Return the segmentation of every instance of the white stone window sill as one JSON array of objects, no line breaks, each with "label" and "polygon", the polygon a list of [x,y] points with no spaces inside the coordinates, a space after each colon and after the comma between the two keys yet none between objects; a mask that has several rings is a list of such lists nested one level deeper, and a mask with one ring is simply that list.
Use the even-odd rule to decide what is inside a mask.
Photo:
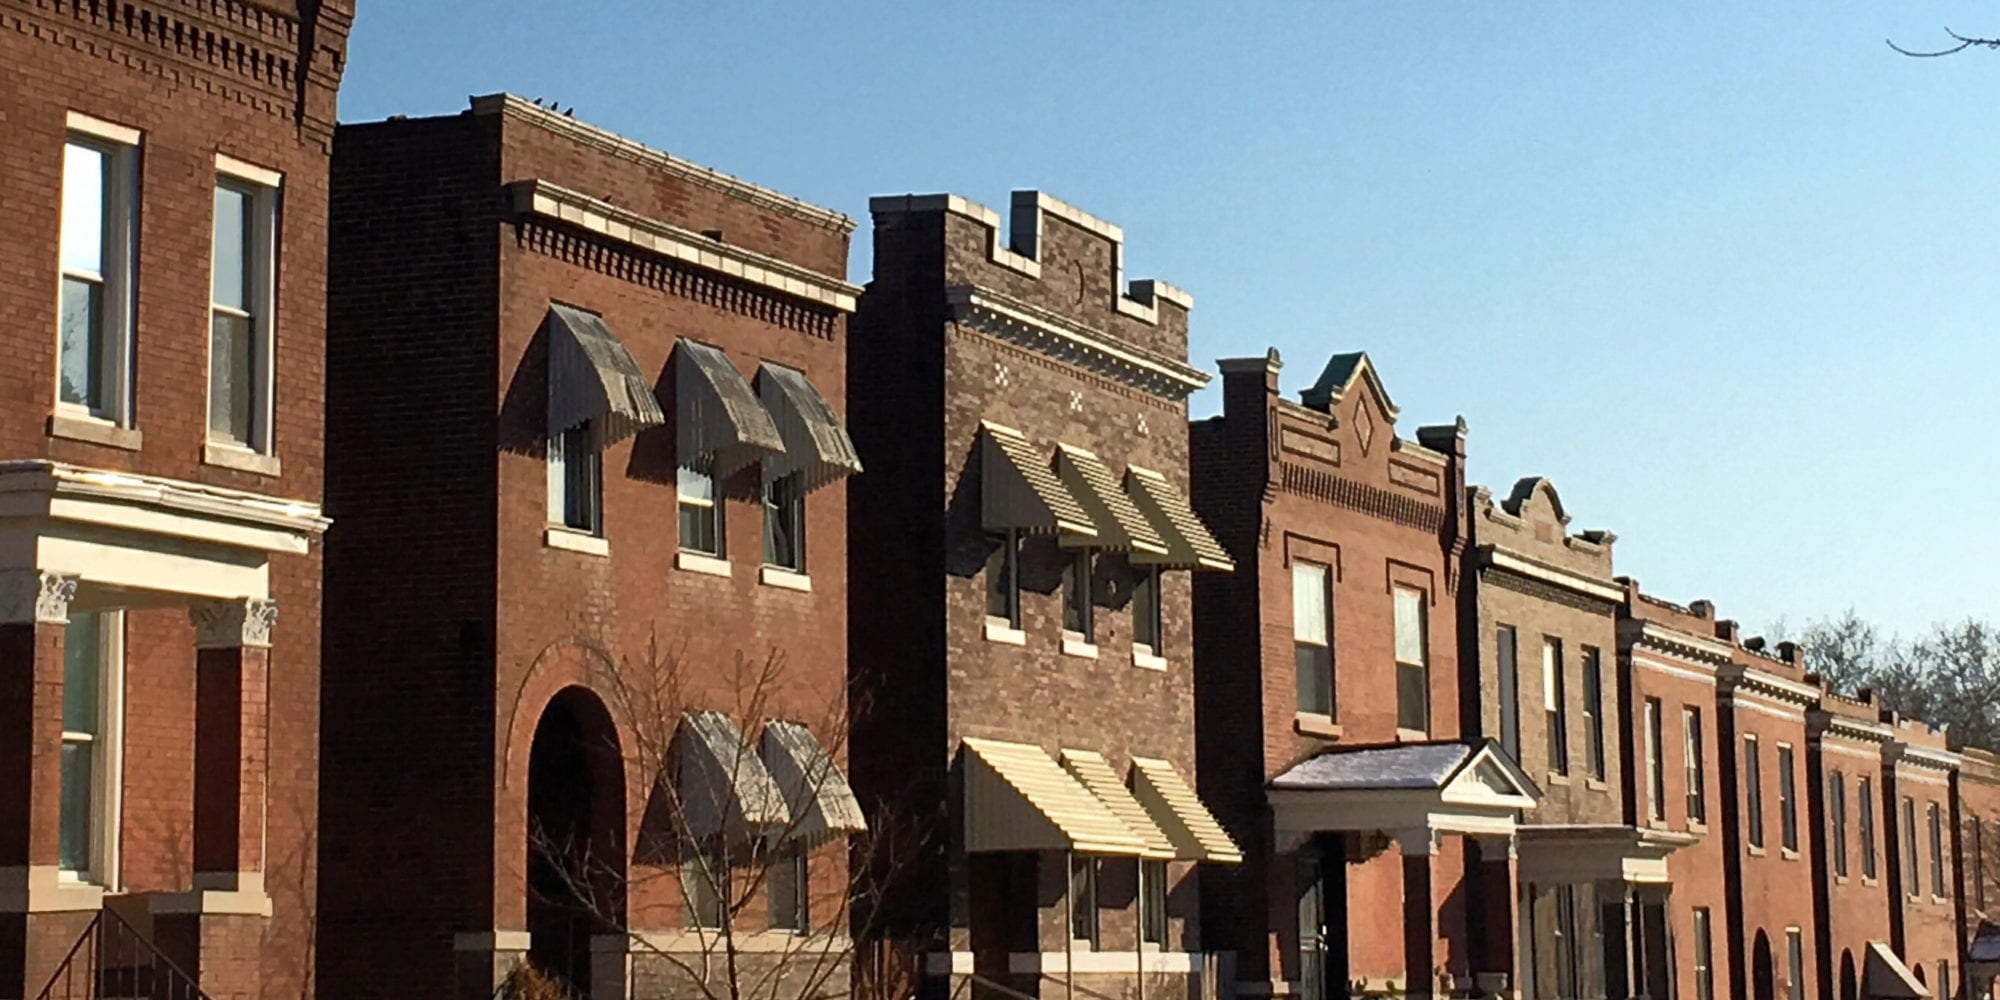
[{"label": "white stone window sill", "polygon": [[1800,858],[1800,852],[1793,849],[1787,849],[1781,848],[1780,855],[1782,859],[1795,861]]},{"label": "white stone window sill", "polygon": [[676,567],[686,571],[727,578],[733,575],[732,567],[727,559],[697,552],[681,551],[676,555]]},{"label": "white stone window sill", "polygon": [[1429,740],[1431,735],[1426,731],[1409,729],[1398,727],[1396,731],[1396,740],[1400,742],[1420,742]]},{"label": "white stone window sill", "polygon": [[[1704,834],[1708,831],[1708,827],[1705,821],[1697,820],[1690,820],[1687,824],[1687,832]],[[1662,828],[1665,828],[1663,823]]]},{"label": "white stone window sill", "polygon": [[1165,672],[1168,666],[1166,659],[1156,653],[1140,648],[1135,648],[1132,652],[1132,661],[1134,666],[1143,669]]},{"label": "white stone window sill", "polygon": [[1585,787],[1590,790],[1597,791],[1604,791],[1608,790],[1608,786],[1607,782],[1601,779],[1593,778],[1585,778]]},{"label": "white stone window sill", "polygon": [[598,535],[562,526],[552,525],[545,529],[545,545],[550,548],[559,549],[597,556],[608,556],[608,540]]},{"label": "white stone window sill", "polygon": [[1754,846],[1746,846],[1746,850],[1749,855],[1755,857],[1762,857],[1767,856],[1768,852],[1766,848]]},{"label": "white stone window sill", "polygon": [[153,914],[168,915],[230,915],[270,917],[272,913],[272,900],[260,887],[245,890],[194,889],[185,892],[160,894],[151,898],[149,908]]},{"label": "white stone window sill", "polygon": [[810,592],[812,588],[810,575],[783,567],[766,565],[760,568],[759,580],[761,584],[784,589],[803,592]]},{"label": "white stone window sill", "polygon": [[1930,900],[1934,904],[1942,905],[1948,902],[1948,897],[1932,895]]},{"label": "white stone window sill", "polygon": [[988,641],[1017,646],[1024,646],[1026,642],[1025,632],[1013,626],[1005,620],[989,618],[984,626],[984,638]]},{"label": "white stone window sill", "polygon": [[1061,651],[1064,655],[1095,660],[1098,656],[1099,649],[1095,644],[1069,634],[1064,634],[1061,645]]},{"label": "white stone window sill", "polygon": [[137,428],[121,426],[111,421],[79,413],[58,412],[49,418],[48,434],[52,437],[81,441],[131,451],[141,451],[143,440],[142,432]]},{"label": "white stone window sill", "polygon": [[236,445],[211,441],[204,444],[203,462],[210,465],[267,476],[279,476],[282,469],[277,455],[267,455]]},{"label": "white stone window sill", "polygon": [[1875,887],[1879,886],[1879,878],[1863,876],[1861,880],[1863,886],[1868,887]]},{"label": "white stone window sill", "polygon": [[1569,786],[1572,782],[1570,776],[1562,772],[1550,771],[1546,773],[1546,783],[1550,785],[1559,786]]},{"label": "white stone window sill", "polygon": [[1295,712],[1294,729],[1297,734],[1326,739],[1340,739],[1343,734],[1343,728],[1329,716],[1313,713]]}]

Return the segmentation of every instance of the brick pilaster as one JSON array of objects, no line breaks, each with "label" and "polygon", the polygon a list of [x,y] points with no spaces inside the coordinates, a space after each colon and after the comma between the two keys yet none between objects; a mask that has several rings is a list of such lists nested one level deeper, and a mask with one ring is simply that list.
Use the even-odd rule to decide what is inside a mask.
[{"label": "brick pilaster", "polygon": [[1436,833],[1424,829],[1398,836],[1401,849],[1403,872],[1403,919],[1405,967],[1405,995],[1413,1000],[1429,997],[1436,986],[1435,975],[1437,943],[1437,904],[1434,892],[1434,870],[1438,846]]},{"label": "brick pilaster", "polygon": [[264,870],[264,830],[268,753],[268,709],[269,633],[276,616],[276,602],[255,600],[198,604],[189,613],[197,631],[194,817],[193,845],[197,888],[248,889],[240,877]]}]

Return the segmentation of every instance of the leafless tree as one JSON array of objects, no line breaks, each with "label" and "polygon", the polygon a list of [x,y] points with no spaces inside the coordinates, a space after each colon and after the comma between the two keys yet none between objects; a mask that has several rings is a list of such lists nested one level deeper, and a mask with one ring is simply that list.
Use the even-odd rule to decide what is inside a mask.
[{"label": "leafless tree", "polygon": [[1833,618],[1812,620],[1795,629],[1781,622],[1773,629],[1800,644],[1808,669],[1825,677],[1837,690],[1850,694],[1866,688],[1877,692],[1885,705],[1909,718],[1950,725],[1954,744],[2000,748],[2000,631],[1988,623],[1972,619],[1933,625],[1912,641],[1885,634],[1851,609]]},{"label": "leafless tree", "polygon": [[1956,43],[1936,50],[1912,50],[1899,45],[1892,40],[1885,39],[1885,43],[1896,52],[1909,57],[1928,58],[1953,55],[1971,48],[1980,47],[1991,49],[2000,49],[2000,38],[1969,36],[1962,35],[1947,27],[1943,30]]}]

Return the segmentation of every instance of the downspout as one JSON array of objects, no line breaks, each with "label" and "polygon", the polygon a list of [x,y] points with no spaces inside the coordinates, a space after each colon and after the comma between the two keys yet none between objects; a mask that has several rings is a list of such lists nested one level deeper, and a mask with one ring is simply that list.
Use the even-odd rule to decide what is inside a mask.
[{"label": "downspout", "polygon": [[1066,854],[1067,863],[1065,872],[1066,886],[1065,897],[1068,901],[1067,912],[1068,917],[1067,924],[1063,930],[1065,946],[1065,984],[1067,1000],[1075,1000],[1074,967],[1074,935],[1077,906],[1075,887],[1076,853],[1073,847]]}]

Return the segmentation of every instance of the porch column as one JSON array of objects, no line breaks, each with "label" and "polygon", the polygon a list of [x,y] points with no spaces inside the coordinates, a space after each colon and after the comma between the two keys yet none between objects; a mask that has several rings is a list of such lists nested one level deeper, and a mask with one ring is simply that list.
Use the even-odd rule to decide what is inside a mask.
[{"label": "porch column", "polygon": [[1517,964],[1519,935],[1517,854],[1514,836],[1474,837],[1468,863],[1468,881],[1473,888],[1475,905],[1469,913],[1475,986],[1483,993],[1509,997],[1519,995]]},{"label": "porch column", "polygon": [[277,615],[276,601],[244,599],[196,604],[188,611],[196,632],[196,714],[194,740],[195,774],[193,848],[196,889],[263,894],[264,847],[268,750],[268,669],[270,634]]},{"label": "porch column", "polygon": [[1436,907],[1433,872],[1438,842],[1436,831],[1424,829],[1400,832],[1397,837],[1403,864],[1403,905],[1405,968],[1405,988],[1407,1000],[1426,1000],[1436,987]]}]

